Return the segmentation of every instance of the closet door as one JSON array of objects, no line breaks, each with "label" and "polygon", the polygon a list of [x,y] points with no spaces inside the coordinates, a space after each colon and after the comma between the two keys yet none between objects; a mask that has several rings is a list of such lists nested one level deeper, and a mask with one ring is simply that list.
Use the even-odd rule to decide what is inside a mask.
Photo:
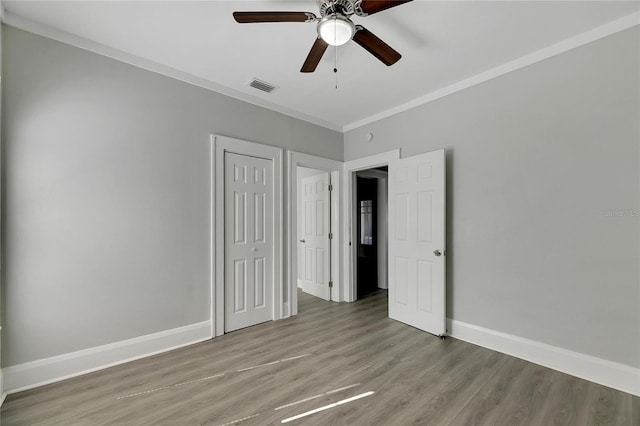
[{"label": "closet door", "polygon": [[230,153],[225,153],[225,250],[224,254],[225,262],[225,333],[273,319],[273,258],[273,181],[271,160]]}]

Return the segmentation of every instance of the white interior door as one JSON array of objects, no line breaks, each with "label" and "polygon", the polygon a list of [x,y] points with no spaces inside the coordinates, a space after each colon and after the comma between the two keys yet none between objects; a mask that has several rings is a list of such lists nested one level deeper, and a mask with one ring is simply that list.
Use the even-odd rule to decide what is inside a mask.
[{"label": "white interior door", "polygon": [[224,255],[225,269],[224,289],[225,313],[225,332],[231,331],[273,319],[273,187],[272,164],[271,160],[230,153],[225,153],[224,185],[225,223],[225,251]]},{"label": "white interior door", "polygon": [[429,153],[389,162],[389,317],[436,335],[444,335],[446,330],[445,273],[445,156],[444,149]]},{"label": "white interior door", "polygon": [[330,277],[329,264],[330,260],[329,249],[330,203],[329,180],[329,172],[301,179],[302,191],[302,237],[299,243],[302,247],[302,257],[301,261],[302,269],[302,288],[304,292],[330,301],[329,281]]}]

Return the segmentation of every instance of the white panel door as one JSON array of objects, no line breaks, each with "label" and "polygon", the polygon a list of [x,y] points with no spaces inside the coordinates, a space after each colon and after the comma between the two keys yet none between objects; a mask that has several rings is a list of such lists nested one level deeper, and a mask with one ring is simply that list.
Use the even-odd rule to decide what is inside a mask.
[{"label": "white panel door", "polygon": [[302,191],[302,238],[299,243],[302,247],[302,288],[304,292],[330,301],[330,291],[329,287],[330,273],[329,266],[330,259],[329,246],[330,208],[329,176],[328,172],[301,179]]},{"label": "white panel door", "polygon": [[429,153],[389,162],[389,317],[436,335],[444,335],[446,330],[445,293],[445,156],[444,149]]},{"label": "white panel door", "polygon": [[230,153],[225,153],[224,185],[225,221],[224,286],[225,298],[225,333],[273,319],[273,191],[272,164],[271,160]]}]

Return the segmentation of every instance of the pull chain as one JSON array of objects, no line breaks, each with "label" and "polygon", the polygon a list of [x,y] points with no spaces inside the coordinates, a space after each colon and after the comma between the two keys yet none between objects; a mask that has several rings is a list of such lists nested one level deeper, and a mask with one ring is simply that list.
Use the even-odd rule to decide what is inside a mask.
[{"label": "pull chain", "polygon": [[337,91],[338,87],[338,68],[337,70],[338,53],[337,55],[338,48],[339,47],[335,46],[334,51],[335,51],[334,68],[333,70],[335,75],[335,88]]},{"label": "pull chain", "polygon": [[[337,66],[338,58],[338,45],[334,46],[334,69],[333,69],[335,77],[335,88],[337,91],[338,87],[338,76],[337,72],[338,72]],[[334,43],[337,38],[337,27],[338,26],[334,25]]]}]

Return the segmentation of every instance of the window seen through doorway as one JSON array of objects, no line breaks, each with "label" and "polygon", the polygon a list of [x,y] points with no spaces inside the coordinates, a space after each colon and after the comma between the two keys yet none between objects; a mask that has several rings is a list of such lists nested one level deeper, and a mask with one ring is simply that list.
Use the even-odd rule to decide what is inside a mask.
[{"label": "window seen through doorway", "polygon": [[362,200],[360,203],[361,227],[360,245],[373,245],[373,200]]}]

